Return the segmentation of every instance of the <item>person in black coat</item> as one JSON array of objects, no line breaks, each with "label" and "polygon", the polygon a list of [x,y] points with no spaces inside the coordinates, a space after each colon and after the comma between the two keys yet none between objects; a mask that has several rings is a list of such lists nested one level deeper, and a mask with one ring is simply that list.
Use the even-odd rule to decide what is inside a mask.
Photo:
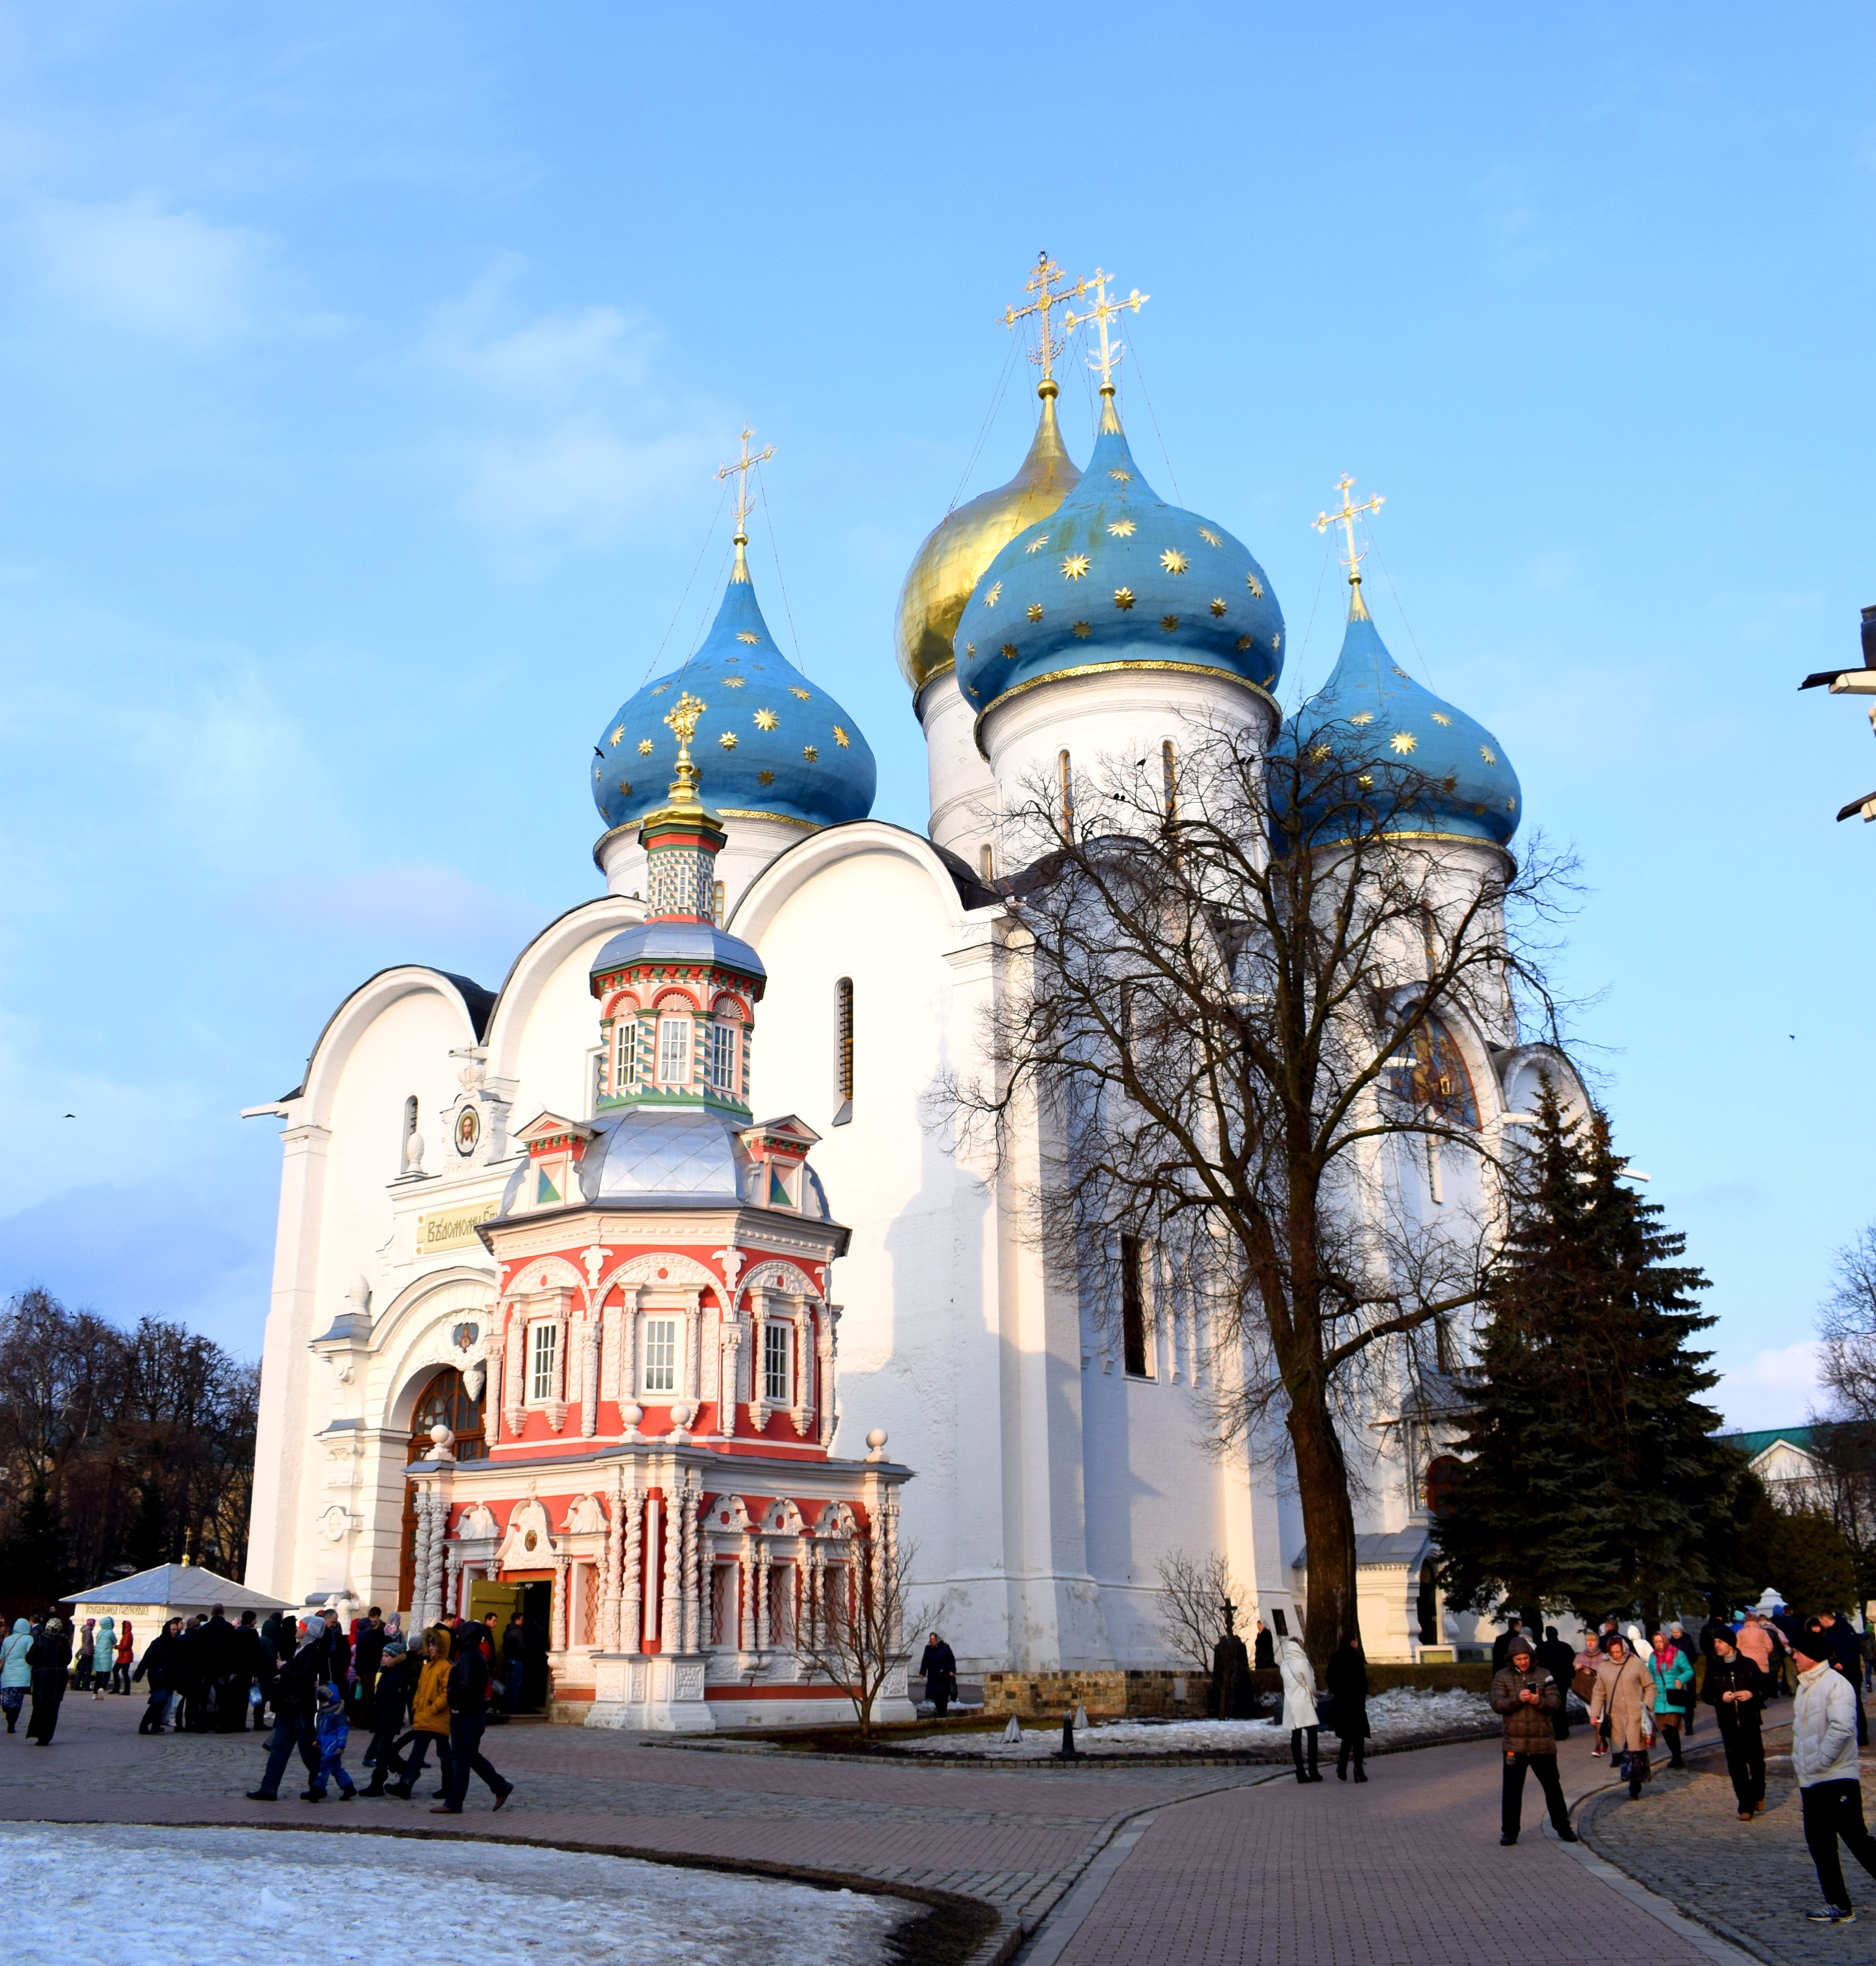
[{"label": "person in black coat", "polygon": [[1262,1671],[1277,1670],[1274,1636],[1260,1618],[1256,1623],[1253,1655],[1254,1669]]},{"label": "person in black coat", "polygon": [[385,1629],[380,1607],[371,1607],[365,1622],[359,1627],[352,1655],[352,1668],[355,1676],[356,1704],[361,1717],[370,1717],[374,1710],[375,1684],[386,1642]]},{"label": "person in black coat", "polygon": [[316,1616],[306,1621],[304,1642],[280,1673],[275,1694],[278,1719],[269,1743],[269,1758],[259,1789],[247,1793],[249,1800],[272,1802],[278,1799],[278,1783],[296,1746],[311,1778],[317,1774],[320,1763],[317,1740],[317,1706],[325,1660],[323,1621]]},{"label": "person in black coat", "polygon": [[1562,1703],[1551,1716],[1554,1733],[1559,1742],[1569,1737],[1569,1700],[1575,1671],[1575,1652],[1568,1643],[1559,1639],[1556,1626],[1546,1626],[1543,1641],[1535,1647],[1534,1661],[1548,1672],[1564,1694]]},{"label": "person in black coat", "polygon": [[1494,1641],[1492,1653],[1492,1666],[1495,1674],[1504,1668],[1508,1659],[1509,1648],[1513,1641],[1521,1634],[1528,1640],[1529,1634],[1524,1633],[1519,1613],[1508,1613],[1506,1628]]},{"label": "person in black coat", "polygon": [[250,1721],[256,1731],[260,1728],[260,1708],[253,1698],[253,1690],[261,1686],[265,1678],[265,1655],[256,1622],[256,1613],[251,1610],[243,1612],[234,1635],[234,1664],[232,1676],[239,1716],[234,1724],[234,1730],[246,1731]]},{"label": "person in black coat", "polygon": [[415,1682],[406,1645],[401,1633],[391,1633],[385,1638],[374,1678],[371,1717],[373,1734],[363,1760],[372,1770],[372,1781],[363,1793],[370,1797],[385,1794],[388,1777],[396,1772],[393,1746],[403,1729]]},{"label": "person in black coat", "polygon": [[31,1671],[32,1708],[27,1733],[37,1745],[47,1745],[52,1742],[72,1657],[72,1642],[61,1619],[53,1616],[47,1619],[27,1652],[27,1662]]},{"label": "person in black coat", "polygon": [[1737,1801],[1740,1821],[1749,1821],[1765,1808],[1765,1765],[1761,1717],[1771,1690],[1769,1680],[1753,1661],[1736,1649],[1730,1630],[1715,1636],[1713,1655],[1708,1661],[1700,1698],[1714,1709]]},{"label": "person in black coat", "polygon": [[205,1721],[216,1732],[237,1731],[242,1724],[242,1709],[245,1703],[245,1684],[237,1690],[234,1683],[237,1670],[237,1647],[235,1629],[227,1619],[223,1606],[216,1604],[198,1636],[204,1690]]},{"label": "person in black coat", "polygon": [[1849,1684],[1855,1704],[1857,1739],[1859,1747],[1868,1745],[1868,1720],[1861,1699],[1862,1661],[1856,1632],[1848,1619],[1828,1610],[1820,1613],[1829,1662]]},{"label": "person in black coat", "polygon": [[148,1647],[132,1675],[133,1682],[148,1679],[149,1694],[146,1710],[137,1728],[139,1734],[160,1734],[167,1731],[163,1723],[173,1685],[182,1623],[180,1617],[172,1617]]},{"label": "person in black coat", "polygon": [[1350,1761],[1353,1757],[1355,1782],[1365,1784],[1365,1745],[1370,1732],[1366,1708],[1368,1687],[1365,1661],[1358,1636],[1350,1633],[1330,1658],[1324,1675],[1331,1703],[1327,1724],[1340,1740],[1337,1771],[1338,1780],[1347,1780]]},{"label": "person in black coat", "polygon": [[936,1718],[946,1718],[949,1701],[953,1694],[956,1665],[954,1650],[934,1631],[921,1657],[919,1671],[924,1682],[925,1697],[933,1703]]}]

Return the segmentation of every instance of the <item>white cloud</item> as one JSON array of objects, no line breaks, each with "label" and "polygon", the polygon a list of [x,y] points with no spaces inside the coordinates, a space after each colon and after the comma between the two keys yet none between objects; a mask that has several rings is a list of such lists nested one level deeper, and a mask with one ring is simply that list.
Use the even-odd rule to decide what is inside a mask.
[{"label": "white cloud", "polygon": [[218,224],[191,211],[170,208],[151,191],[114,202],[40,201],[28,210],[23,223],[26,243],[45,288],[56,298],[96,316],[198,350],[219,348],[249,331],[257,309],[256,285],[269,248],[265,235],[245,228]]},{"label": "white cloud", "polygon": [[1816,1339],[1805,1339],[1783,1347],[1764,1349],[1755,1353],[1744,1367],[1723,1373],[1714,1397],[1730,1423],[1747,1429],[1802,1423],[1821,1391],[1817,1379],[1820,1347]]},{"label": "white cloud", "polygon": [[463,495],[464,510],[478,523],[504,533],[563,533],[585,544],[603,540],[670,486],[701,472],[700,440],[685,435],[635,443],[596,420],[571,419],[534,437],[490,438],[477,447]]},{"label": "white cloud", "polygon": [[658,337],[642,319],[606,305],[516,320],[510,295],[522,268],[514,256],[504,256],[460,298],[440,308],[423,346],[432,364],[471,382],[520,395],[565,401],[599,389],[645,387]]},{"label": "white cloud", "polygon": [[510,956],[545,924],[540,904],[491,889],[446,864],[413,862],[384,865],[336,877],[288,878],[269,883],[243,898],[243,917],[303,934],[401,937],[413,951],[412,960],[431,959],[424,952],[441,940],[458,948],[471,943],[478,952],[493,947]]}]

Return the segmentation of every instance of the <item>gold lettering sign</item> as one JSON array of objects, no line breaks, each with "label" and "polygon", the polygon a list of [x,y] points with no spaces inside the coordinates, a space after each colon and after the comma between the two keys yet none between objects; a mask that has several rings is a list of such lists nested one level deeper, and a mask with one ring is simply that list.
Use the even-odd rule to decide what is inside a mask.
[{"label": "gold lettering sign", "polygon": [[417,1251],[422,1255],[475,1245],[480,1241],[475,1232],[479,1225],[492,1219],[498,1211],[498,1201],[491,1200],[454,1210],[418,1214],[417,1226]]}]

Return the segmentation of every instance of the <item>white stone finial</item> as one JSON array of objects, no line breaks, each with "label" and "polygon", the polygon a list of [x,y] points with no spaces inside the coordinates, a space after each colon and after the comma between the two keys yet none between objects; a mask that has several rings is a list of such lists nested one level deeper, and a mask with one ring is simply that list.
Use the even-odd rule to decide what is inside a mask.
[{"label": "white stone finial", "polygon": [[439,1421],[429,1431],[433,1445],[424,1458],[427,1460],[442,1462],[453,1459],[453,1442],[455,1437],[452,1430],[444,1423]]},{"label": "white stone finial", "polygon": [[697,1409],[686,1401],[676,1404],[671,1409],[672,1427],[671,1438],[675,1441],[687,1442],[691,1438],[687,1430]]},{"label": "white stone finial", "polygon": [[625,1428],[624,1438],[629,1442],[642,1441],[644,1437],[639,1430],[639,1423],[643,1416],[643,1408],[635,1402],[627,1401],[621,1404],[620,1412]]},{"label": "white stone finial", "polygon": [[885,1448],[889,1436],[886,1429],[877,1427],[869,1431],[866,1437],[869,1452],[864,1458],[869,1462],[879,1462],[886,1460]]},{"label": "white stone finial", "polygon": [[407,1174],[413,1175],[420,1175],[426,1145],[423,1137],[420,1131],[412,1130],[405,1141],[405,1168]]},{"label": "white stone finial", "polygon": [[349,1309],[362,1312],[368,1310],[371,1293],[368,1281],[361,1272],[346,1291],[345,1301]]}]

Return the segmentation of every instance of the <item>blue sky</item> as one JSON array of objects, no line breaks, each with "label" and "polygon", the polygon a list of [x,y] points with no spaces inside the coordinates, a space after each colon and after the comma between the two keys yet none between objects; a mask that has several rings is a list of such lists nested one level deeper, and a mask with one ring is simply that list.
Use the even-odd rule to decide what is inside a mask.
[{"label": "blue sky", "polygon": [[[1868,477],[1876,124],[1867,10],[1502,9],[514,8],[339,4],[297,17],[264,8],[68,3],[0,11],[0,1087],[20,1155],[0,1210],[0,1290],[36,1281],[124,1318],[155,1310],[258,1350],[278,1175],[275,1125],[233,1115],[292,1086],[323,1018],[352,984],[391,961],[428,960],[495,984],[533,927],[596,890],[585,760],[607,714],[708,618],[728,548],[711,475],[745,417],[777,446],[752,555],[768,618],[861,722],[880,760],[880,816],[922,822],[922,747],[890,652],[893,602],[909,556],[951,501],[1007,476],[1026,441],[1029,401],[997,319],[1038,250],[1147,291],[1122,398],[1137,452],[1161,490],[1229,525],[1267,567],[1287,616],[1292,694],[1333,662],[1341,606],[1314,517],[1343,469],[1385,496],[1367,589],[1397,657],[1497,732],[1523,778],[1528,818],[1580,850],[1590,890],[1567,956],[1623,1146],[1710,1274],[1728,1414],[1749,1425],[1799,1416],[1829,1252],[1871,1216],[1860,1030],[1876,835],[1831,814],[1876,785],[1876,744],[1856,707],[1794,691],[1806,670],[1855,659],[1858,607],[1876,598]],[[1070,447],[1086,455],[1089,398],[1078,380],[1063,396]]]}]

